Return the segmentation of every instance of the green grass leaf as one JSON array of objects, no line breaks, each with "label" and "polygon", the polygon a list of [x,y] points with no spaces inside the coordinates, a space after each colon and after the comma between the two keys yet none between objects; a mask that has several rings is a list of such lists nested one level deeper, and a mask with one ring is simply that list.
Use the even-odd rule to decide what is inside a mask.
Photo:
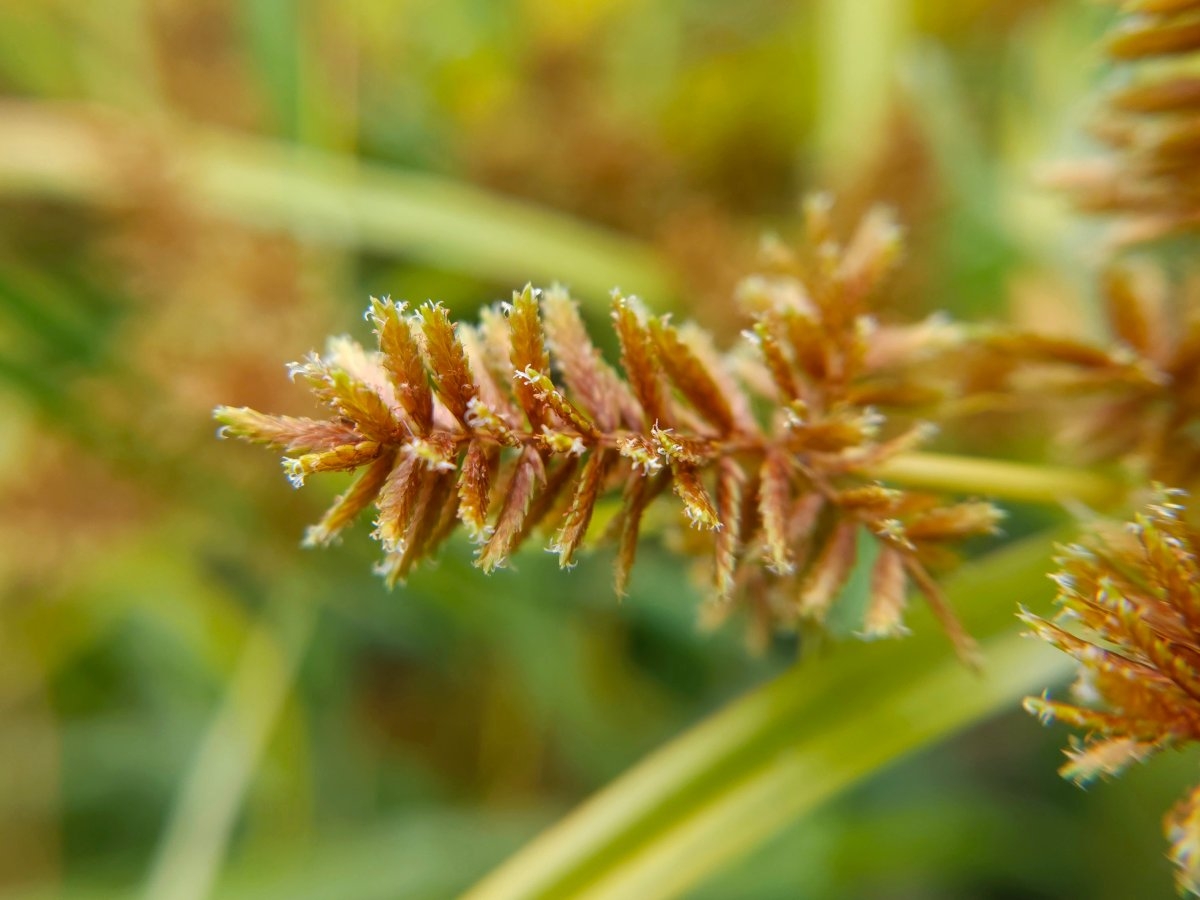
[{"label": "green grass leaf", "polygon": [[907,754],[1001,710],[1066,673],[1070,662],[1046,647],[1021,637],[1013,613],[1017,601],[1035,602],[1051,594],[1044,575],[1050,565],[1053,538],[1041,536],[1010,547],[961,570],[948,584],[949,596],[986,653],[982,674],[964,669],[927,615],[911,617],[917,636],[900,642],[843,646],[827,658],[810,659],[714,715],[648,758],[493,872],[467,896],[472,900],[568,897],[675,897],[750,851],[823,802]]}]

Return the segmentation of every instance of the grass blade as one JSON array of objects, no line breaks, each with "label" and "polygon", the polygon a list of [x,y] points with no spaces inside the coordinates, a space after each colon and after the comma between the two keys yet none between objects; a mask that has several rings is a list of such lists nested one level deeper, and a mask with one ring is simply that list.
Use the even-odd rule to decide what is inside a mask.
[{"label": "grass blade", "polygon": [[[438,266],[507,284],[565,282],[583,299],[606,304],[613,286],[639,292],[661,309],[673,295],[673,281],[653,251],[630,238],[530,204],[500,196],[454,180],[363,162],[354,157],[260,139],[197,129],[168,137],[164,151],[179,164],[179,187],[191,203],[249,226],[292,233],[303,240],[416,259]],[[122,185],[107,163],[94,118],[67,110],[8,103],[0,106],[0,131],[11,137],[0,150],[0,193],[45,195],[91,203],[121,203]],[[137,140],[138,132],[124,133],[124,122],[109,121],[123,140]]]},{"label": "grass blade", "polygon": [[844,646],[832,658],[811,660],[750,693],[654,754],[496,870],[467,896],[472,900],[567,897],[673,897],[743,855],[818,804],[904,755],[1000,710],[1067,671],[1067,663],[1037,643],[1020,638],[1013,614],[1016,602],[1047,597],[1052,537],[1038,537],[1004,550],[961,570],[949,585],[949,595],[984,648],[987,662],[982,676],[965,670],[927,617],[913,617],[918,636],[896,643]]},{"label": "grass blade", "polygon": [[296,671],[315,625],[316,611],[302,598],[281,595],[274,605],[288,611],[277,613],[282,625],[265,618],[252,628],[229,684],[225,701],[212,720],[197,753],[196,760],[183,783],[143,891],[146,900],[199,900],[209,895],[224,862],[226,850],[246,792],[293,685]]}]

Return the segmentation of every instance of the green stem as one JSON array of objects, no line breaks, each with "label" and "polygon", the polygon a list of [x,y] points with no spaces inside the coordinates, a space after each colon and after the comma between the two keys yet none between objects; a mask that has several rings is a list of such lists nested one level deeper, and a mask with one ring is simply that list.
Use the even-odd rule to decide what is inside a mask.
[{"label": "green stem", "polygon": [[0,191],[51,196],[90,203],[117,204],[128,202],[126,177],[111,161],[106,137],[159,150],[176,176],[171,183],[185,201],[250,227],[289,232],[303,240],[403,256],[507,284],[564,279],[584,299],[606,310],[608,294],[615,284],[653,299],[655,307],[668,307],[674,296],[674,280],[652,249],[631,238],[534,205],[434,175],[403,170],[307,147],[199,128],[152,135],[115,116],[104,122],[83,114],[12,103],[0,107],[0,131],[13,138],[0,147]]},{"label": "green stem", "polygon": [[984,678],[960,665],[924,610],[911,617],[918,634],[907,641],[839,646],[836,656],[808,661],[750,693],[652,755],[498,868],[467,895],[468,900],[526,900],[570,897],[663,899],[676,896],[747,853],[825,800],[905,755],[1014,704],[1069,671],[1070,661],[1043,644],[1020,637],[1012,613],[1014,602],[1048,598],[1046,579],[1054,538],[1042,536],[1010,547],[960,570],[947,589],[985,653]]},{"label": "green stem", "polygon": [[1098,506],[1110,504],[1122,496],[1125,490],[1120,482],[1093,472],[1070,468],[1027,464],[981,458],[917,452],[898,455],[870,469],[873,476],[907,486],[935,489],[952,493],[966,493],[1011,500],[1057,504],[1066,501],[1075,501]]}]

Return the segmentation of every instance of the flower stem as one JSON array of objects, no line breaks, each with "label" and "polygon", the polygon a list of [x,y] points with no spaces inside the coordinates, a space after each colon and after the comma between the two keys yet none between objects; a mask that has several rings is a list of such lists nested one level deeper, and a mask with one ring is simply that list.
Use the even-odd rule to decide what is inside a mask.
[{"label": "flower stem", "polygon": [[949,492],[978,494],[1002,499],[1056,504],[1071,500],[1102,507],[1120,498],[1124,492],[1124,486],[1115,479],[1085,470],[931,453],[904,453],[871,468],[870,473],[875,477],[907,486],[936,489]]}]

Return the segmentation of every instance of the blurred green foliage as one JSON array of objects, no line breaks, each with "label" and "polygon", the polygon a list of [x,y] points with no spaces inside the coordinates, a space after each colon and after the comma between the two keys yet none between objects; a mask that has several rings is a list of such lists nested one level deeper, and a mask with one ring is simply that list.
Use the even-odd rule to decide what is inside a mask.
[{"label": "blurred green foliage", "polygon": [[[492,579],[475,572],[464,543],[391,595],[373,577],[365,525],[332,551],[303,552],[295,545],[338,479],[296,495],[258,451],[215,443],[207,413],[216,402],[305,412],[281,370],[332,332],[355,331],[368,292],[444,300],[463,316],[529,278],[571,283],[601,325],[605,290],[615,284],[719,328],[732,324],[728,293],[764,230],[791,231],[799,194],[825,186],[842,194],[847,217],[877,199],[895,204],[911,228],[912,260],[894,303],[912,313],[944,308],[966,319],[1019,311],[1030,284],[1071,296],[1085,233],[1031,186],[1030,170],[1074,141],[1104,11],[1064,0],[896,0],[744,3],[515,0],[246,0],[124,0],[101,4],[40,0],[0,4],[0,492],[0,897],[434,898],[452,896],[656,746],[790,663],[794,641],[750,654],[737,626],[703,634],[682,567],[656,538],[647,540],[628,600],[612,600],[609,556],[599,552],[567,575],[533,552]],[[1169,890],[1156,819],[1174,796],[1172,762],[1082,795],[1053,776],[1060,738],[1010,713],[889,769],[789,829],[692,896],[753,898],[1152,897]]]}]

